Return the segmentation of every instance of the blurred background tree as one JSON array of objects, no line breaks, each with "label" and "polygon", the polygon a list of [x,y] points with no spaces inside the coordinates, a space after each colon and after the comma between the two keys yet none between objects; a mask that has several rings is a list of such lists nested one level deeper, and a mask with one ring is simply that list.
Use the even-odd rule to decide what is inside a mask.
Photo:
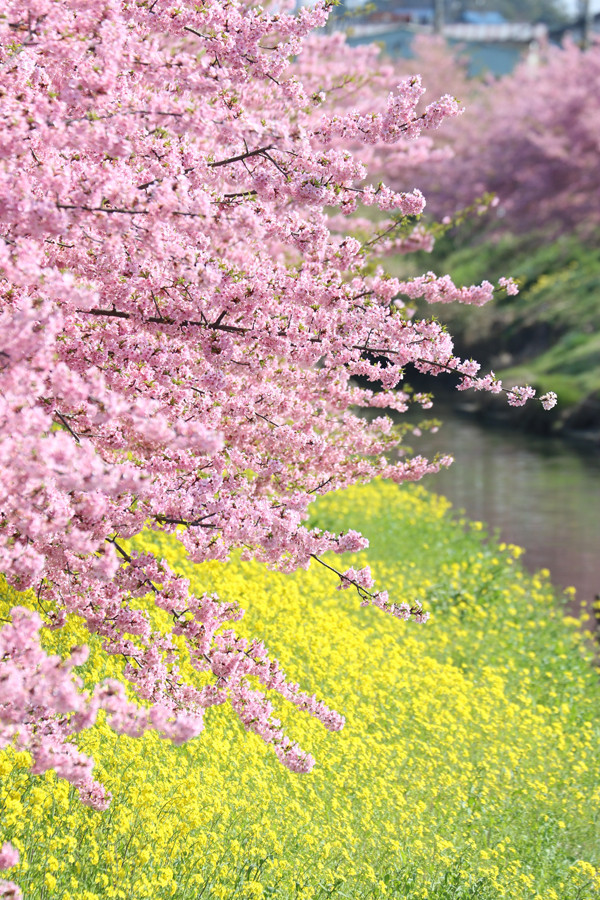
[{"label": "blurred background tree", "polygon": [[447,0],[446,4],[448,16],[454,19],[459,19],[469,12],[494,12],[499,14],[508,21],[515,21],[544,22],[550,25],[562,24],[568,17],[566,11],[560,0]]}]

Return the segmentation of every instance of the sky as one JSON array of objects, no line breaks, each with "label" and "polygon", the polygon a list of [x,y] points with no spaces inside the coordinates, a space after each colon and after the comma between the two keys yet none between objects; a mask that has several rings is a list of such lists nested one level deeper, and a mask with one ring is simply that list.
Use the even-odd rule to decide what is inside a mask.
[{"label": "sky", "polygon": [[[566,10],[570,15],[574,15],[579,11],[580,7],[579,0],[561,0],[561,4]],[[592,12],[596,13],[600,11],[600,0],[592,0],[591,5]]]},{"label": "sky", "polygon": [[574,15],[578,10],[578,0],[561,0],[561,5],[570,15]]}]

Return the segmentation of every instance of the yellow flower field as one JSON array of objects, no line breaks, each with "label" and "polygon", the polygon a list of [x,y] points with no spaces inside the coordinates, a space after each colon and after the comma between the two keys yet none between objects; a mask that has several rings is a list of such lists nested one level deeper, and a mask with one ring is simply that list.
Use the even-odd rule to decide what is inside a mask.
[{"label": "yellow flower field", "polygon": [[[79,744],[96,759],[95,775],[115,794],[110,810],[102,814],[82,806],[72,788],[52,776],[30,777],[25,754],[0,752],[0,840],[11,840],[22,853],[22,862],[4,875],[21,884],[26,900],[100,900],[268,898],[416,898],[491,900],[590,900],[600,896],[599,783],[600,687],[581,633],[551,594],[545,575],[526,576],[518,563],[519,548],[483,543],[479,528],[449,517],[447,502],[422,490],[380,483],[329,496],[318,503],[314,519],[322,527],[360,527],[373,541],[370,549],[347,563],[369,562],[378,581],[396,599],[419,600],[433,613],[428,625],[400,622],[372,608],[360,608],[355,594],[335,590],[335,578],[320,566],[285,577],[254,563],[190,565],[172,540],[158,534],[145,535],[201,592],[211,588],[248,610],[237,631],[262,637],[289,675],[347,717],[343,732],[331,734],[298,711],[277,703],[287,732],[318,759],[309,775],[290,774],[259,739],[244,732],[229,708],[209,709],[206,732],[179,749],[151,734],[138,740],[116,735],[101,723],[79,737]],[[95,643],[82,675],[89,681],[120,671]],[[76,620],[64,632],[45,635],[46,646],[64,652],[86,638]],[[35,601],[2,589],[0,616],[5,617],[13,604]]]}]

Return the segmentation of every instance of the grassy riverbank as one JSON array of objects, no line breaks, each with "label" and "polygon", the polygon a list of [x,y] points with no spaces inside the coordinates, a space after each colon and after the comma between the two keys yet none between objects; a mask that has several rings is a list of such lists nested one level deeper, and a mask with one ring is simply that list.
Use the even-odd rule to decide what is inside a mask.
[{"label": "grassy riverbank", "polygon": [[[570,235],[551,242],[542,242],[538,236],[487,236],[486,240],[466,242],[459,233],[457,243],[451,237],[441,238],[432,255],[422,254],[397,262],[400,270],[405,271],[408,263],[416,273],[431,268],[438,273],[449,273],[458,284],[480,283],[484,278],[493,281],[505,274],[519,279],[521,291],[517,297],[503,297],[481,309],[436,305],[428,309],[449,325],[461,355],[472,355],[505,379],[517,383],[529,382],[543,392],[555,390],[559,398],[559,410],[540,424],[552,423],[556,427],[600,429],[600,258],[597,246],[584,244]],[[588,400],[586,411],[574,411]]]},{"label": "grassy riverbank", "polygon": [[[281,716],[290,734],[317,757],[317,766],[307,777],[287,773],[258,738],[244,734],[233,715],[222,709],[211,710],[205,735],[179,749],[150,736],[140,741],[116,736],[100,724],[80,741],[97,761],[97,773],[114,794],[113,807],[103,815],[80,805],[64,782],[28,776],[23,757],[7,749],[0,754],[2,840],[11,839],[23,852],[25,861],[7,874],[22,885],[27,900],[57,900],[264,898],[396,898],[400,900],[527,900],[592,900],[600,892],[599,808],[600,686],[575,623],[553,596],[544,574],[531,577],[520,568],[518,548],[485,542],[483,526],[451,518],[445,501],[418,488],[378,484],[327,497],[316,505],[315,520],[321,527],[359,527],[372,539],[368,558],[379,584],[397,599],[422,600],[433,616],[426,626],[398,622],[374,609],[360,607],[351,592],[339,592],[324,568],[285,577],[252,563],[209,564],[194,568],[164,541],[165,556],[188,572],[197,590],[214,589],[249,610],[238,630],[260,635],[288,672],[348,717],[344,732],[326,735],[320,725],[281,705]],[[95,647],[83,675],[89,679],[116,672]],[[64,650],[83,639],[75,621],[66,635],[47,634],[48,645]],[[3,593],[0,615],[4,617],[15,598]]]}]

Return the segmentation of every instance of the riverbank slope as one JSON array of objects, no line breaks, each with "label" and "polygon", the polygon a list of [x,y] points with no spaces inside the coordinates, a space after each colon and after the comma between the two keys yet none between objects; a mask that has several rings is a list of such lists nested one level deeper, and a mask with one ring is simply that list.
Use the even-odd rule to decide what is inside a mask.
[{"label": "riverbank slope", "polygon": [[[195,592],[218,590],[223,600],[236,600],[249,611],[237,630],[262,637],[288,674],[346,716],[345,730],[335,734],[275,699],[276,710],[289,734],[317,758],[315,770],[304,777],[287,772],[258,737],[244,733],[230,708],[209,709],[206,733],[178,749],[152,735],[139,739],[115,736],[103,722],[81,736],[81,745],[96,759],[97,775],[115,795],[111,809],[103,815],[81,805],[72,790],[52,776],[30,777],[23,758],[8,747],[0,755],[5,811],[3,840],[12,840],[23,852],[24,862],[9,873],[29,897],[93,900],[235,898],[391,900],[499,900],[579,900],[600,890],[600,850],[597,839],[600,802],[600,687],[577,623],[565,616],[565,605],[553,595],[545,573],[529,576],[521,569],[518,548],[483,540],[484,526],[451,516],[447,502],[417,487],[376,484],[325,497],[315,505],[314,521],[323,528],[348,529],[359,525],[372,541],[368,552],[343,559],[342,566],[370,563],[378,585],[399,601],[420,601],[433,614],[426,626],[402,622],[373,608],[361,608],[352,591],[337,591],[330,572],[318,565],[294,575],[279,575],[251,562],[189,564],[173,540],[157,534],[144,536],[190,579]],[[80,671],[89,684],[105,675],[120,677],[120,665],[93,641],[90,659]],[[74,618],[66,631],[46,634],[47,645],[63,653],[86,637]],[[0,615],[6,617],[16,597],[1,591]],[[152,613],[156,628],[165,624],[161,610]],[[151,610],[150,597],[138,601]]]},{"label": "riverbank slope", "polygon": [[459,355],[479,359],[486,371],[492,369],[508,384],[531,383],[541,394],[551,389],[558,394],[559,406],[550,413],[542,412],[535,403],[509,413],[502,398],[470,392],[459,396],[456,402],[472,413],[504,420],[509,425],[541,433],[552,432],[580,438],[600,445],[600,255],[595,247],[569,235],[545,244],[538,236],[496,236],[488,234],[484,243],[475,239],[462,244],[450,237],[441,238],[432,254],[416,254],[414,258],[397,260],[397,268],[405,274],[407,265],[419,272],[429,268],[440,274],[450,274],[457,284],[479,283],[486,278],[492,282],[502,275],[516,277],[520,284],[520,295],[500,298],[480,309],[434,304],[428,310],[449,326]]}]

